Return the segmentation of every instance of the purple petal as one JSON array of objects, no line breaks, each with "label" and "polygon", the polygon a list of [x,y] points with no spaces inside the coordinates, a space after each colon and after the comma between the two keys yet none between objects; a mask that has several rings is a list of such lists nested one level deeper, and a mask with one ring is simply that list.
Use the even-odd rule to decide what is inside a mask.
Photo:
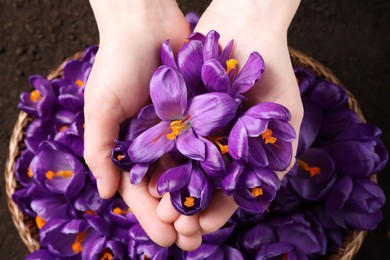
[{"label": "purple petal", "polygon": [[128,149],[128,153],[132,161],[136,163],[151,163],[156,161],[165,153],[171,150],[174,145],[174,141],[167,139],[166,134],[168,134],[170,129],[170,122],[162,122],[148,129],[135,139]]},{"label": "purple petal", "polygon": [[149,164],[135,164],[130,170],[130,180],[131,184],[135,185],[139,183],[145,175],[149,167]]},{"label": "purple petal", "polygon": [[219,58],[219,61],[226,70],[226,61],[229,60],[234,44],[234,40],[230,40],[223,50]]},{"label": "purple petal", "polygon": [[186,84],[183,78],[179,72],[167,66],[162,65],[158,68],[153,75],[150,84],[150,94],[156,113],[160,119],[169,121],[178,120],[183,115],[185,110],[187,106],[187,93]]},{"label": "purple petal", "polygon": [[164,172],[160,177],[158,181],[157,189],[160,195],[161,195],[165,192],[173,192],[177,191],[186,185],[189,181],[191,175],[192,165],[191,161],[188,162],[182,165],[175,167],[172,168]]},{"label": "purple petal", "polygon": [[325,206],[327,214],[330,215],[338,211],[344,207],[345,203],[353,189],[353,182],[351,178],[349,177],[345,177],[341,179],[340,179],[336,184],[331,190],[326,200],[326,204]]},{"label": "purple petal", "polygon": [[177,149],[185,156],[194,160],[200,161],[204,161],[205,159],[205,146],[204,142],[197,137],[194,133],[194,132],[191,128],[181,134],[177,139],[176,146],[177,144]]},{"label": "purple petal", "polygon": [[226,172],[225,167],[225,163],[219,150],[214,144],[206,139],[202,138],[202,139],[205,144],[205,148],[206,156],[205,160],[200,162],[201,165],[203,169],[209,176],[213,176],[214,177],[224,175]]},{"label": "purple petal", "polygon": [[231,164],[229,171],[227,175],[223,180],[222,182],[222,186],[224,191],[227,195],[231,195],[235,189],[240,177],[243,172],[244,168],[244,166],[243,164],[238,162],[239,161],[233,161]]},{"label": "purple petal", "polygon": [[190,121],[193,128],[198,135],[202,136],[206,136],[210,134],[214,131],[223,127],[230,122],[233,118],[235,114],[236,110],[236,104],[234,100],[228,95],[224,93],[208,93],[206,94],[200,95],[193,98],[189,107],[188,113],[191,117],[189,121]]},{"label": "purple petal", "polygon": [[228,93],[228,92],[230,88],[230,80],[225,70],[221,65],[216,59],[212,59],[208,60],[203,64],[201,73],[203,82],[204,82],[208,91],[213,92],[221,92]]},{"label": "purple petal", "polygon": [[261,56],[258,52],[252,52],[249,57],[245,64],[237,76],[232,83],[232,94],[234,95],[237,93],[244,93],[248,91],[256,82],[264,71],[265,67],[263,58]]},{"label": "purple petal", "polygon": [[279,104],[272,102],[264,102],[253,106],[246,111],[245,114],[254,118],[261,119],[270,119],[289,120],[291,116],[289,110],[285,107]]},{"label": "purple petal", "polygon": [[247,159],[249,148],[248,142],[248,138],[245,126],[241,120],[240,117],[234,125],[229,135],[228,141],[229,153],[235,160]]},{"label": "purple petal", "polygon": [[249,140],[247,140],[248,146],[248,159],[247,159],[249,164],[255,167],[264,167],[268,165],[269,163],[266,152],[265,151],[262,144],[259,142],[257,138],[249,138]]},{"label": "purple petal", "polygon": [[161,59],[162,64],[174,69],[178,70],[174,56],[172,49],[169,43],[169,40],[167,40],[163,42],[160,53]]},{"label": "purple petal", "polygon": [[310,95],[310,99],[319,106],[320,106],[323,111],[331,111],[336,109],[347,105],[348,96],[344,89],[340,86],[332,82],[328,81],[318,81],[314,87]]},{"label": "purple petal", "polygon": [[240,119],[243,123],[246,129],[248,137],[258,137],[261,133],[265,132],[266,129],[268,125],[268,120],[262,119],[257,119],[250,116],[244,115],[240,117]]},{"label": "purple petal", "polygon": [[205,62],[211,59],[215,59],[219,56],[220,48],[218,42],[218,41],[220,37],[219,33],[213,30],[207,33],[204,43],[203,54],[203,59]]}]

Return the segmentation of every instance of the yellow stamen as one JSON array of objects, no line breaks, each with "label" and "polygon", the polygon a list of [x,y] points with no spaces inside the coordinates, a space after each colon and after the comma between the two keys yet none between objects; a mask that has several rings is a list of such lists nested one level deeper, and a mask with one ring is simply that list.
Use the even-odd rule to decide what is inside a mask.
[{"label": "yellow stamen", "polygon": [[112,260],[113,258],[113,254],[111,250],[108,249],[106,250],[102,253],[102,256],[98,259],[101,260]]},{"label": "yellow stamen", "polygon": [[58,130],[60,132],[61,132],[69,128],[69,126],[65,125],[61,126]]},{"label": "yellow stamen", "polygon": [[75,81],[75,83],[79,88],[83,86],[84,84],[84,82],[82,80],[78,79]]},{"label": "yellow stamen", "polygon": [[187,197],[186,197],[184,202],[183,205],[188,208],[192,207],[193,205],[194,207],[195,202],[195,198],[191,196]]},{"label": "yellow stamen", "polygon": [[271,135],[274,133],[268,128],[267,128],[264,133],[261,134],[262,139],[265,141],[265,144],[270,144],[268,143],[275,144],[277,140],[277,138]]},{"label": "yellow stamen", "polygon": [[235,59],[230,59],[226,61],[226,67],[227,65],[226,74],[228,74],[231,72],[229,71],[235,70],[238,64],[238,61]]},{"label": "yellow stamen", "polygon": [[91,210],[87,210],[83,213],[85,214],[90,215],[96,215],[97,213]]},{"label": "yellow stamen", "polygon": [[41,93],[37,90],[33,90],[30,94],[30,100],[35,103],[36,102],[40,101],[42,98]]},{"label": "yellow stamen", "polygon": [[123,159],[124,155],[120,154],[117,155],[117,160],[120,161]]},{"label": "yellow stamen", "polygon": [[310,167],[305,161],[298,159],[298,167],[308,172],[309,172],[311,178],[312,177],[313,177],[319,174],[320,174],[321,171],[319,167]]},{"label": "yellow stamen", "polygon": [[223,145],[220,141],[224,139],[224,137],[222,136],[208,136],[207,139],[216,144],[220,150],[222,154],[227,154],[229,150],[228,147],[228,145]]},{"label": "yellow stamen", "polygon": [[82,250],[82,243],[84,240],[86,236],[86,232],[82,232],[77,234],[74,242],[72,245],[72,249],[75,254],[76,252],[76,254],[81,252]]},{"label": "yellow stamen", "polygon": [[27,172],[27,176],[30,178],[32,178],[34,175],[32,171],[31,167],[28,167]]},{"label": "yellow stamen", "polygon": [[37,215],[35,218],[36,226],[37,224],[38,229],[41,229],[46,223],[45,219],[44,221],[43,218],[41,216]]},{"label": "yellow stamen", "polygon": [[55,177],[69,178],[73,176],[73,171],[67,170],[62,170],[57,172],[57,173],[53,171],[49,170],[46,173],[46,178],[50,180],[51,180]]},{"label": "yellow stamen", "polygon": [[125,215],[130,212],[131,212],[130,208],[129,208],[126,210],[122,209],[118,207],[115,207],[112,211],[114,214],[119,215]]},{"label": "yellow stamen", "polygon": [[260,187],[255,187],[251,189],[251,193],[254,197],[258,197],[262,195],[263,193],[263,189]]}]

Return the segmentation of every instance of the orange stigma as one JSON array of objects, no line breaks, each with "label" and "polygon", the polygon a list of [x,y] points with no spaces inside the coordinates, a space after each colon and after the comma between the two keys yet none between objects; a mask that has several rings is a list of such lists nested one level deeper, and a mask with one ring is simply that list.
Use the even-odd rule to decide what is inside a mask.
[{"label": "orange stigma", "polygon": [[113,255],[112,251],[108,248],[106,249],[102,252],[100,257],[97,259],[102,260],[111,260],[113,259]]},{"label": "orange stigma", "polygon": [[30,94],[30,100],[35,103],[41,100],[42,100],[42,98],[41,93],[37,90],[33,90]]},{"label": "orange stigma", "polygon": [[46,223],[45,219],[44,221],[43,218],[41,216],[37,215],[35,218],[36,226],[37,224],[38,229],[41,229]]},{"label": "orange stigma", "polygon": [[270,144],[268,143],[275,144],[277,142],[277,138],[271,135],[274,133],[268,128],[267,128],[264,133],[261,134],[262,139],[265,141],[265,144]]},{"label": "orange stigma", "polygon": [[216,144],[220,150],[222,154],[227,154],[229,150],[228,147],[228,145],[223,145],[220,141],[224,139],[224,137],[222,136],[208,136],[207,139],[212,142]]},{"label": "orange stigma", "polygon": [[254,197],[258,197],[262,195],[263,195],[263,189],[260,187],[255,187],[251,189],[251,193]]},{"label": "orange stigma", "polygon": [[191,196],[187,197],[186,197],[184,202],[183,203],[184,206],[188,208],[193,207],[195,203],[195,198]]},{"label": "orange stigma", "polygon": [[120,161],[124,158],[124,155],[120,154],[117,155],[117,160]]},{"label": "orange stigma", "polygon": [[298,167],[306,171],[310,174],[310,177],[313,177],[319,174],[320,174],[321,171],[319,167],[310,167],[305,161],[298,159]]},{"label": "orange stigma", "polygon": [[[192,116],[188,115],[182,120],[176,120],[171,122],[170,126],[166,129],[154,139],[153,139],[152,143],[156,143],[164,134],[166,134],[166,138],[170,140],[174,140],[179,135],[181,131],[187,128],[187,124],[185,122]],[[170,131],[171,129],[171,132],[167,134],[166,133]]]},{"label": "orange stigma", "polygon": [[71,247],[72,247],[73,252],[76,253],[76,254],[81,252],[82,250],[82,244],[86,236],[86,232],[82,232],[77,234],[74,242]]},{"label": "orange stigma", "polygon": [[226,66],[227,66],[226,70],[226,74],[229,74],[232,70],[236,70],[238,63],[239,62],[235,59],[230,59],[226,61]]},{"label": "orange stigma", "polygon": [[115,207],[112,211],[114,214],[119,215],[125,215],[130,212],[131,212],[130,208],[129,208],[126,210],[122,209],[118,207]]},{"label": "orange stigma", "polygon": [[66,125],[62,125],[64,126],[59,127],[58,131],[61,132],[69,128],[70,127]]},{"label": "orange stigma", "polygon": [[30,178],[32,178],[34,175],[32,171],[31,167],[28,167],[27,172],[27,176]]},{"label": "orange stigma", "polygon": [[75,81],[75,83],[80,89],[84,84],[84,82],[82,80],[78,79]]},{"label": "orange stigma", "polygon": [[69,178],[73,176],[73,171],[67,170],[63,170],[56,172],[49,170],[46,173],[46,178],[50,180],[53,180],[54,177]]}]

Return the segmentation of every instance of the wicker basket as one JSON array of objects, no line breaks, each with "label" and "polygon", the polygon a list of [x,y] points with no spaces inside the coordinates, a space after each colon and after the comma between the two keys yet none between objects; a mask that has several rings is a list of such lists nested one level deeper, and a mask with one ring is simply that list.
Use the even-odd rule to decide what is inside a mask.
[{"label": "wicker basket", "polygon": [[[11,136],[9,148],[9,155],[5,169],[5,181],[8,205],[10,211],[15,225],[24,243],[30,252],[36,251],[40,247],[39,240],[39,231],[35,223],[34,219],[24,215],[17,205],[12,201],[11,196],[19,187],[14,172],[15,163],[25,147],[23,142],[25,130],[29,122],[29,118],[25,112],[20,112]],[[289,49],[293,65],[312,69],[317,76],[333,82],[339,85],[342,85],[334,74],[320,63],[312,58],[292,48]],[[352,259],[359,249],[366,235],[366,231],[350,231],[346,236],[342,247],[334,254],[328,257],[328,259],[337,259],[348,260]],[[350,109],[354,111],[359,115],[361,122],[366,122],[360,108],[358,103],[351,93],[347,91],[349,96],[348,101]],[[66,61],[48,75],[48,79],[52,79],[60,76]],[[81,51],[68,59],[77,59],[81,58],[82,53]],[[376,183],[376,176],[371,179]]]}]

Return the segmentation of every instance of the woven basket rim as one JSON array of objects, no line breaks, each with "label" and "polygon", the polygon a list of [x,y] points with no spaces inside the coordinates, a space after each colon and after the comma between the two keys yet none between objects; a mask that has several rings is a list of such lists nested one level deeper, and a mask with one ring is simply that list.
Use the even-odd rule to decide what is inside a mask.
[{"label": "woven basket rim", "polygon": [[[40,247],[38,230],[33,219],[25,215],[12,199],[11,197],[18,187],[18,183],[15,177],[14,172],[15,164],[21,153],[23,145],[24,134],[29,122],[29,117],[25,112],[21,111],[15,124],[10,140],[9,149],[9,154],[5,166],[5,180],[7,199],[7,203],[15,226],[23,242],[30,252],[37,251]],[[343,87],[341,81],[334,75],[332,71],[313,58],[291,47],[289,49],[291,60],[293,65],[310,69],[319,77],[333,82]],[[361,246],[367,232],[365,231],[358,231],[352,230],[345,236],[343,244],[335,253],[327,257],[331,259],[351,260]],[[351,110],[355,111],[358,115],[362,123],[366,122],[359,104],[351,92],[344,88],[348,95],[348,104]],[[49,80],[61,76],[64,66],[69,60],[82,58],[83,50],[66,59],[59,67],[49,73],[47,77]],[[377,183],[376,176],[373,176],[372,180]]]}]

